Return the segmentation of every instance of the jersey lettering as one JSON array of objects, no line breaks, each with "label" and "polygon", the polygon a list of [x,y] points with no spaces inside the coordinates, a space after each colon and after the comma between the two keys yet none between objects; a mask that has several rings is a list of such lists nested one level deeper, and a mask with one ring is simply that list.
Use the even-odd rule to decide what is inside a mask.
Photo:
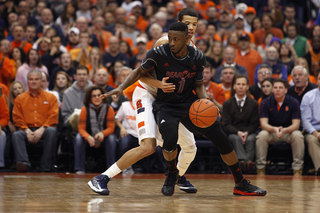
[{"label": "jersey lettering", "polygon": [[141,100],[142,99],[138,100],[136,104],[137,108],[138,109],[142,108],[142,105]]}]

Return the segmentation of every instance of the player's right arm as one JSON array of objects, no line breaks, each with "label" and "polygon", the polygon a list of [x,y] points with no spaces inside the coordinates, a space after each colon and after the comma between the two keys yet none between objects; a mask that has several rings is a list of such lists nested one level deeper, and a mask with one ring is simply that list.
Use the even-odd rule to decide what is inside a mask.
[{"label": "player's right arm", "polygon": [[140,65],[140,67],[133,70],[127,77],[122,84],[121,84],[115,89],[107,93],[103,94],[99,97],[104,98],[114,95],[119,96],[120,96],[126,88],[133,84],[134,83],[138,80],[148,72],[152,69],[148,70],[142,69]]}]

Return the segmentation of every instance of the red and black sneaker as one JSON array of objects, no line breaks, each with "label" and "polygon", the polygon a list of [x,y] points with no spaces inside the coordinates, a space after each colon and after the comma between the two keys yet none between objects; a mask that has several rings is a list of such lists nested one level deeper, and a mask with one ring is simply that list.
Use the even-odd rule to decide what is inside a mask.
[{"label": "red and black sneaker", "polygon": [[238,183],[235,184],[234,190],[233,194],[235,195],[248,196],[265,196],[267,193],[267,191],[251,184],[249,180],[244,179]]}]

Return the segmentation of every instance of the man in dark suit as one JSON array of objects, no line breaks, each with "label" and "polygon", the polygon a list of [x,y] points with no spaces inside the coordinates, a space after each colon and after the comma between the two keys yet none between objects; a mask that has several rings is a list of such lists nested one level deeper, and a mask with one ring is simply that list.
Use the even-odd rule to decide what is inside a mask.
[{"label": "man in dark suit", "polygon": [[255,152],[255,141],[257,128],[259,127],[259,122],[258,103],[248,95],[249,85],[249,81],[247,76],[239,74],[234,77],[233,84],[233,88],[231,98],[224,102],[223,107],[223,116],[222,114],[224,130],[225,129],[229,139],[232,143],[238,157],[241,169],[245,172],[253,171],[254,163],[253,163]]}]

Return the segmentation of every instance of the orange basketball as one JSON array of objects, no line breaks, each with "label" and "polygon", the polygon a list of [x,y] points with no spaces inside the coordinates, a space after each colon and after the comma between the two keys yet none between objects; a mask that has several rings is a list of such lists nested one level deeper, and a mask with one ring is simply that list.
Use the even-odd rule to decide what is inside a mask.
[{"label": "orange basketball", "polygon": [[210,126],[216,121],[218,113],[218,109],[212,101],[205,99],[198,99],[198,100],[194,102],[191,106],[189,110],[189,117],[193,124],[198,127],[202,128],[206,128]]}]

